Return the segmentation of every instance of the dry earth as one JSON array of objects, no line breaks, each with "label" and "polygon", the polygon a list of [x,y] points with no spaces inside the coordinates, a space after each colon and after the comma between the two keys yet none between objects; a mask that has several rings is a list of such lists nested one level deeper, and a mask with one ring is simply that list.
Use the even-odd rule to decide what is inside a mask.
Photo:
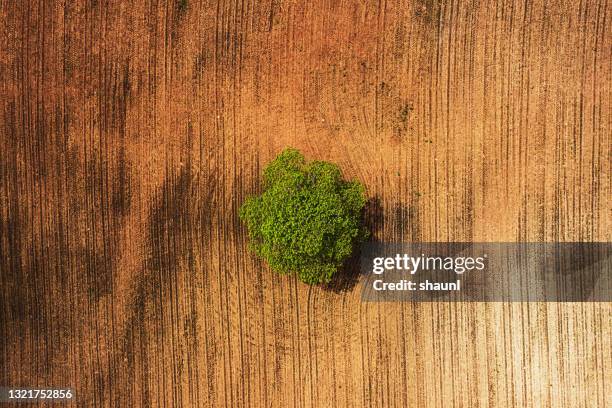
[{"label": "dry earth", "polygon": [[301,149],[308,158],[336,161],[347,176],[362,180],[372,198],[367,217],[375,240],[395,241],[611,241],[611,166],[612,10],[608,0],[445,1],[346,0],[270,1],[2,1],[0,10],[0,385],[73,386],[79,406],[454,407],[612,407],[612,316],[610,303],[485,303],[363,304],[354,266],[332,287],[308,287],[292,277],[278,277],[249,253],[236,210],[245,197],[260,191],[259,176],[264,165],[287,145]]}]

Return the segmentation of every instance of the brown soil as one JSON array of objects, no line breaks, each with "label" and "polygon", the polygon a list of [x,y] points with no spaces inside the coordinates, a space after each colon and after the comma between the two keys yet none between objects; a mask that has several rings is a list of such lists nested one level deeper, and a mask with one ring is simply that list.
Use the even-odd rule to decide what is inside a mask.
[{"label": "brown soil", "polygon": [[80,406],[266,406],[426,407],[517,406],[601,407],[612,405],[612,320],[609,303],[561,304],[360,303],[360,283],[349,275],[328,288],[305,286],[292,277],[279,277],[249,253],[237,209],[246,196],[260,191],[259,176],[264,165],[286,146],[298,147],[308,158],[336,161],[347,176],[363,181],[372,199],[368,217],[375,239],[393,241],[608,241],[612,238],[610,158],[612,66],[611,4],[606,1],[338,1],[198,2],[191,0],[132,2],[0,1],[0,386],[73,386]]}]

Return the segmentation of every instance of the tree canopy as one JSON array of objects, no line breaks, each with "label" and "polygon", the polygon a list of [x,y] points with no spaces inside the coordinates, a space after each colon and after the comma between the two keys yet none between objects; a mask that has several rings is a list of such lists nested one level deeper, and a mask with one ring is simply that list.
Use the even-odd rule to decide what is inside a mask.
[{"label": "tree canopy", "polygon": [[251,249],[259,256],[266,260],[272,269],[283,274],[295,272],[301,281],[309,284],[328,283],[351,254],[355,245],[363,241],[368,234],[362,223],[361,213],[366,202],[363,185],[357,181],[345,181],[337,165],[322,161],[306,162],[302,154],[294,149],[286,149],[264,169],[264,191],[261,195],[247,198],[240,209],[240,217],[247,226]]}]

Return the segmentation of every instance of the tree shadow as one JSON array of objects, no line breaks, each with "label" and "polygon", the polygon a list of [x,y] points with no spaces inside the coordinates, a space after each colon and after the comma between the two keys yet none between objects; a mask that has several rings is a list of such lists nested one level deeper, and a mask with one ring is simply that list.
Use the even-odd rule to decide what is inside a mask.
[{"label": "tree shadow", "polygon": [[334,276],[331,282],[323,286],[324,289],[337,293],[344,293],[352,291],[359,281],[360,273],[361,245],[370,242],[374,242],[375,238],[374,232],[378,229],[380,223],[383,219],[383,210],[379,196],[371,197],[367,202],[362,213],[362,223],[370,234],[367,240],[356,247],[351,257],[345,261],[344,265]]}]

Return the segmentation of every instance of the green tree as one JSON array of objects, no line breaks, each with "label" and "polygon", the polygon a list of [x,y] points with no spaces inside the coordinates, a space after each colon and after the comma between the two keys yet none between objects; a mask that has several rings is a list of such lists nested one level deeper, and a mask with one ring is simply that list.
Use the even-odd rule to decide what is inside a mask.
[{"label": "green tree", "polygon": [[259,256],[265,259],[273,270],[283,274],[295,272],[302,281],[309,284],[327,283],[351,254],[355,245],[363,241],[368,234],[361,221],[361,214],[366,201],[363,185],[356,181],[344,181],[337,165],[322,161],[306,162],[302,154],[294,149],[286,149],[264,169],[264,191],[261,195],[247,198],[240,209],[239,215],[247,227],[250,240],[250,248]]}]

